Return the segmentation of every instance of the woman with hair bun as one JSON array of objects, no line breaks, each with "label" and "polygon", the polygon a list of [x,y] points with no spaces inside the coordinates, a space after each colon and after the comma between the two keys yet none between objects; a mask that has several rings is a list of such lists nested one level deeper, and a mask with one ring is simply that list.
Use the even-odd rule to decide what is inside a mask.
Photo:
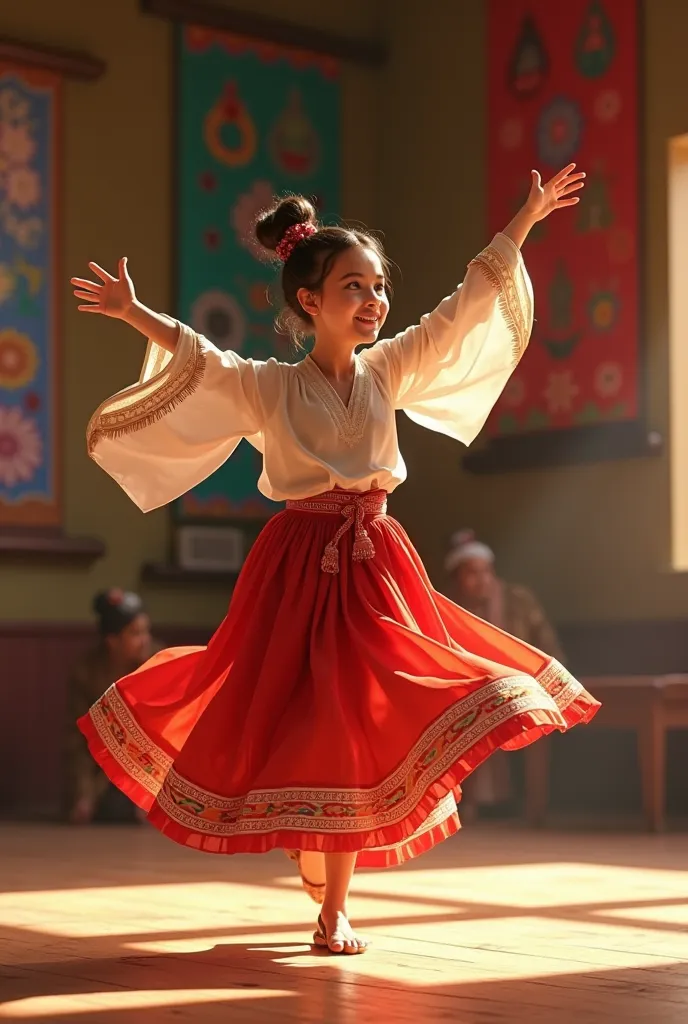
[{"label": "woman with hair bun", "polygon": [[137,298],[123,258],[116,277],[90,263],[95,280],[72,278],[80,310],[124,319],[150,340],[140,382],[103,403],[88,424],[88,451],[144,512],[166,504],[211,475],[246,437],[264,456],[259,491],[287,507],[270,519],[247,557],[226,617],[206,648],[168,653],[114,684],[79,722],[95,758],[169,838],[200,850],[228,854],[285,849],[298,863],[307,889],[322,906],[313,941],[335,953],[362,953],[368,946],[348,922],[347,895],[355,866],[393,866],[420,854],[457,830],[461,783],[494,749],[518,747],[592,717],[599,705],[555,660],[462,610],[435,591],[406,533],[386,512],[386,498],[407,476],[397,441],[395,409],[418,423],[468,444],[476,437],[528,343],[532,322],[532,290],[519,250],[534,223],[575,202],[584,177],[570,164],[544,185],[535,171],[526,205],[470,264],[464,282],[416,325],[388,340],[378,341],[390,305],[389,265],[379,238],[365,230],[319,224],[313,205],[304,196],[286,196],[257,221],[257,240],[280,259],[285,308],[281,318],[298,342],[312,336],[312,350],[295,364],[247,359],[232,351],[220,351],[185,325],[146,308]]},{"label": "woman with hair bun", "polygon": [[118,678],[136,669],[146,662],[156,650],[151,634],[150,620],[140,596],[132,592],[113,588],[96,594],[92,603],[98,630],[98,639],[74,667],[68,683],[68,703],[66,784],[67,818],[73,824],[86,824],[94,820],[134,820],[136,808],[119,794],[89,755],[83,735],[78,731],[75,724]]}]

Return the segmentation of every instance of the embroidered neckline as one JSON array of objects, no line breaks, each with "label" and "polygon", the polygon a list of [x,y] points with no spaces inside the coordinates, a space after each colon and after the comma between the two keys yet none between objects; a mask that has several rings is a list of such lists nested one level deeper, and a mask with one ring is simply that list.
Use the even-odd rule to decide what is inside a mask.
[{"label": "embroidered neckline", "polygon": [[299,365],[307,380],[322,401],[335,423],[341,438],[349,446],[353,446],[361,439],[370,399],[370,372],[366,362],[355,355],[355,370],[352,390],[347,405],[309,354]]}]

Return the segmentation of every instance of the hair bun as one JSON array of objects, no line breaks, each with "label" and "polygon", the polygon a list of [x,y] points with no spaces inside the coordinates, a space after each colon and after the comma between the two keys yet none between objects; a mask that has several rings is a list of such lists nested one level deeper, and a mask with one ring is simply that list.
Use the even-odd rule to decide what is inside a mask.
[{"label": "hair bun", "polygon": [[317,216],[314,204],[304,196],[298,195],[291,195],[282,199],[274,206],[260,215],[256,223],[255,231],[257,240],[265,248],[274,252],[289,228],[298,224],[311,224],[317,227]]},{"label": "hair bun", "polygon": [[92,604],[93,610],[99,621],[101,633],[106,634],[114,634],[118,633],[144,611],[143,602],[138,594],[118,588],[112,588],[95,595]]}]

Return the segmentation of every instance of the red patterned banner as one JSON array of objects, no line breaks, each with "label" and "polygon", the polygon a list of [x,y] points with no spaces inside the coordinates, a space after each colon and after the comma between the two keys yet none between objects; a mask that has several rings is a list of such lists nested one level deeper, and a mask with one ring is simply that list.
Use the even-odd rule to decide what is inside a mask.
[{"label": "red patterned banner", "polygon": [[526,246],[526,262],[534,284],[536,321],[530,347],[495,410],[488,428],[493,437],[633,420],[639,416],[639,358],[638,251],[639,203],[638,18],[635,0],[570,0],[564,5],[545,0],[489,0],[488,40],[489,70],[489,215],[491,231],[504,227],[526,196],[531,168],[539,169],[544,179],[572,160],[588,173],[587,184],[580,205],[552,216],[536,228]]}]

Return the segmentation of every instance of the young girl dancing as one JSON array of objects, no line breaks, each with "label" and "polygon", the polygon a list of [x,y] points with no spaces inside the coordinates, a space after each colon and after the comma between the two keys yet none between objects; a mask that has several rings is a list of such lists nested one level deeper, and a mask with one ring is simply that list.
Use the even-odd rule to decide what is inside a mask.
[{"label": "young girl dancing", "polygon": [[112,780],[143,809],[154,826],[177,842],[204,851],[228,854],[284,849],[296,860],[309,893],[322,905],[314,941],[334,953],[360,953],[368,946],[348,922],[347,895],[355,866],[396,866],[456,832],[461,781],[497,748],[512,750],[591,718],[599,705],[557,661],[461,609],[435,591],[404,529],[386,513],[386,497],[407,475],[397,442],[395,411],[468,445],[476,437],[528,343],[532,322],[532,291],[519,250],[534,222],[577,202],[584,175],[571,164],[543,185],[535,171],[526,205],[471,263],[463,283],[418,323],[390,340],[376,341],[389,311],[389,265],[379,240],[365,231],[320,225],[308,199],[287,197],[257,221],[257,238],[280,258],[286,311],[298,333],[315,337],[312,351],[299,362],[255,361],[215,347],[184,324],[140,304],[123,258],[116,278],[91,262],[96,281],[72,278],[80,310],[123,319],[150,340],[140,381],[101,404],[88,426],[88,452],[145,512],[176,498],[216,471],[244,437],[263,454],[260,492],[287,507],[269,520],[248,556],[233,593],[228,614],[206,647],[164,651],[110,687],[79,722],[95,758]]}]

